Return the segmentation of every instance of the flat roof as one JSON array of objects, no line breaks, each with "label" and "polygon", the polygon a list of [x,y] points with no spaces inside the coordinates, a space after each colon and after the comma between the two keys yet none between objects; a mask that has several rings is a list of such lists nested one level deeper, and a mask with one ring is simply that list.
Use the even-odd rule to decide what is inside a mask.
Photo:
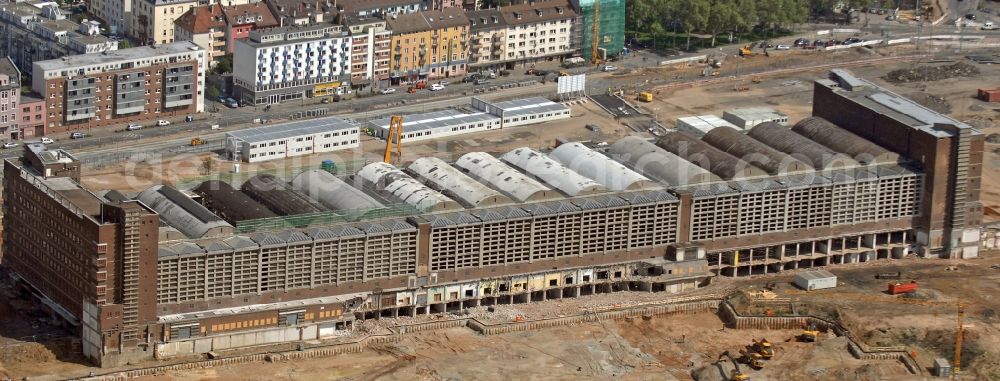
[{"label": "flat roof", "polygon": [[[451,109],[404,116],[403,120],[404,132],[421,131],[483,121],[500,120],[495,116],[484,112],[470,113],[466,113]],[[390,118],[383,118],[368,122],[374,126],[385,130],[389,130]]]},{"label": "flat roof", "polygon": [[324,133],[324,132],[339,131],[347,129],[353,129],[358,127],[342,119],[335,117],[327,117],[325,118],[305,120],[262,127],[253,128],[230,132],[226,133],[227,138],[234,138],[248,143],[252,143],[277,140]]},{"label": "flat roof", "polygon": [[746,120],[754,120],[771,118],[776,116],[781,117],[787,117],[787,115],[772,108],[764,107],[752,107],[748,108],[742,108],[723,111],[724,113],[736,116]]},{"label": "flat roof", "polygon": [[49,150],[47,146],[40,142],[27,142],[26,146],[32,153],[36,155],[43,165],[45,164],[66,163],[71,163],[77,160],[66,151],[61,149],[55,149]]},{"label": "flat roof", "polygon": [[698,116],[693,116],[681,117],[677,119],[679,122],[683,122],[695,128],[702,127],[730,127],[739,130],[743,129],[715,115],[700,115]]},{"label": "flat roof", "polygon": [[502,110],[505,117],[510,116],[516,116],[559,111],[565,111],[569,109],[567,106],[554,102],[542,97],[527,98],[501,102],[491,103],[494,106]]},{"label": "flat roof", "polygon": [[943,137],[952,136],[952,132],[934,128],[935,123],[952,125],[960,129],[972,129],[974,134],[982,133],[969,125],[934,111],[906,98],[892,92],[868,80],[856,77],[846,70],[831,70],[830,79],[820,79],[815,83],[832,89],[834,93],[854,101],[863,106],[913,128],[925,131],[935,136]]},{"label": "flat roof", "polygon": [[48,187],[74,206],[78,208],[84,213],[92,217],[101,215],[101,208],[103,204],[100,198],[89,191],[83,188],[77,183],[71,179],[66,177],[55,177],[42,180]]},{"label": "flat roof", "polygon": [[62,58],[35,62],[33,63],[43,70],[53,70],[77,68],[83,66],[111,63],[121,61],[128,61],[165,55],[196,52],[194,51],[204,50],[190,41],[181,41],[168,44],[154,46],[143,46],[125,49],[120,49],[98,53],[66,56]]}]

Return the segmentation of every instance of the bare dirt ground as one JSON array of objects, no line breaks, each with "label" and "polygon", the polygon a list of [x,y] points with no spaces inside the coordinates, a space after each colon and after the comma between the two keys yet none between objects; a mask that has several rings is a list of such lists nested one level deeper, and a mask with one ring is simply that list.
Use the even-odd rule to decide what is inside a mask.
[{"label": "bare dirt ground", "polygon": [[[848,355],[842,338],[823,337],[817,345],[791,341],[796,331],[763,332],[723,330],[721,321],[711,313],[587,324],[484,338],[462,328],[418,334],[394,346],[353,355],[274,364],[250,364],[168,374],[146,378],[160,380],[330,380],[464,380],[536,379],[553,380],[688,380],[696,369],[700,380],[720,380],[729,365],[711,366],[724,350],[736,352],[753,338],[765,337],[775,343],[778,355],[761,371],[749,372],[758,380],[910,380],[915,379],[896,361],[861,362]],[[887,268],[871,264],[834,268],[842,283],[834,295],[795,298],[836,311],[852,331],[872,345],[902,345],[916,352],[920,365],[929,367],[934,357],[950,358],[954,348],[955,310],[950,304],[915,305],[894,303],[882,292],[886,281],[874,280],[874,273]],[[1000,326],[996,316],[1000,271],[989,266],[1000,262],[999,253],[989,253],[986,258],[959,264],[957,271],[945,271],[948,262],[937,260],[888,261],[889,270],[899,269],[921,284],[921,298],[949,304],[960,299],[968,303],[963,368],[971,373],[966,379],[1000,380]],[[69,335],[50,325],[24,301],[0,289],[0,375],[38,379],[83,375],[92,370],[81,364],[73,345],[60,338]],[[747,91],[734,92],[732,82],[662,92],[653,103],[641,105],[667,126],[682,115],[719,114],[727,108],[768,105],[789,114],[793,122],[811,113],[812,80],[825,75],[825,69],[778,76],[764,76]],[[404,163],[421,156],[476,151],[500,153],[522,145],[540,149],[552,146],[557,138],[611,141],[632,132],[592,104],[573,106],[573,118],[561,122],[457,137],[443,142],[418,142],[404,147]],[[980,128],[985,133],[1000,133],[1000,105],[983,103],[973,98],[978,87],[999,86],[1000,67],[979,64],[980,76],[927,82],[889,84],[879,79],[891,70],[915,65],[908,62],[855,68],[851,71]],[[200,176],[203,154],[160,163],[146,163],[85,173],[84,185],[93,190],[113,188],[137,191],[155,183],[173,183]],[[385,142],[368,138],[357,152],[320,155],[247,167],[243,169],[314,167],[327,158],[339,161],[380,160]],[[1000,218],[1000,144],[987,144],[983,172],[982,198],[987,210],[987,220]],[[517,306],[528,316],[574,306],[549,304]],[[785,65],[826,60],[829,56],[800,55],[781,57]],[[696,78],[700,68],[668,71],[660,68],[657,75]],[[728,285],[762,284],[771,278],[719,281]],[[862,59],[872,54],[846,51],[838,60]],[[743,61],[746,68],[770,64],[762,59]],[[227,171],[231,163],[212,158],[217,170]],[[601,125],[602,134],[595,134],[583,127],[588,123]],[[30,338],[41,334],[55,335],[50,339]],[[854,293],[885,300],[860,299]],[[651,73],[632,73],[638,79]],[[790,281],[791,275],[782,275],[779,280]],[[620,298],[640,298],[615,293]],[[590,300],[591,305],[606,302]]]}]

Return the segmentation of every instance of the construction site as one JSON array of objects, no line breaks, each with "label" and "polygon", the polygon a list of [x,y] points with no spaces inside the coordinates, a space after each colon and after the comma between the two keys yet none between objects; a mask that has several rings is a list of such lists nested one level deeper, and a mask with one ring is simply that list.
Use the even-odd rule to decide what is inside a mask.
[{"label": "construction site", "polygon": [[[546,129],[510,129],[407,145],[397,158],[382,150],[386,141],[362,137],[359,152],[297,158],[292,166],[246,164],[242,174],[199,179],[194,166],[178,166],[133,182],[116,181],[114,170],[88,177],[48,176],[45,158],[5,171],[24,186],[5,186],[5,199],[52,197],[44,211],[83,221],[69,225],[109,245],[86,248],[131,271],[108,276],[105,303],[79,304],[92,291],[65,286],[92,282],[44,273],[47,261],[17,256],[40,249],[20,242],[3,259],[15,280],[3,294],[43,296],[44,326],[77,323],[93,332],[72,343],[3,355],[0,371],[11,375],[81,377],[89,373],[78,363],[97,362],[110,377],[247,379],[247,374],[304,379],[494,379],[502,372],[506,378],[737,380],[736,372],[757,379],[922,379],[936,375],[935,361],[944,358],[968,379],[996,379],[1000,366],[991,354],[998,326],[989,295],[996,287],[996,254],[980,250],[978,228],[1000,200],[990,189],[998,153],[986,137],[995,131],[988,106],[943,90],[924,97],[927,81],[893,82],[886,68],[863,68],[863,74],[824,70],[758,79],[748,90],[733,91],[731,83],[685,88],[664,87],[645,103],[621,94],[646,117],[671,126],[674,118],[766,105],[787,114],[788,126],[768,122],[747,128],[713,127],[702,136],[673,130],[644,131],[595,102],[567,103],[572,118],[545,123]],[[801,291],[791,284],[795,274],[813,268],[830,270],[839,278],[836,289]],[[887,283],[918,281],[920,290],[890,296]],[[961,363],[955,363],[956,337],[965,337]],[[4,234],[30,234],[23,228],[7,225]],[[338,169],[320,168],[320,160],[334,161]],[[53,365],[52,372],[39,372],[38,364]],[[985,77],[997,71],[980,65]]]}]

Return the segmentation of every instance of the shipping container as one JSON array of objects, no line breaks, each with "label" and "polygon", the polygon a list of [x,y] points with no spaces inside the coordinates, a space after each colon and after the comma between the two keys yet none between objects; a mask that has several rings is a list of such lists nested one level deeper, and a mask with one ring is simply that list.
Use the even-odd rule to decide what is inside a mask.
[{"label": "shipping container", "polygon": [[978,90],[978,98],[986,102],[1000,102],[1000,88],[986,89],[988,88],[983,88]]},{"label": "shipping container", "polygon": [[918,290],[918,285],[916,281],[911,281],[908,283],[888,283],[888,292],[893,295],[915,292]]},{"label": "shipping container", "polygon": [[794,281],[795,285],[807,291],[822,289],[833,288],[837,286],[837,277],[828,271],[822,270],[812,271],[796,274]]}]

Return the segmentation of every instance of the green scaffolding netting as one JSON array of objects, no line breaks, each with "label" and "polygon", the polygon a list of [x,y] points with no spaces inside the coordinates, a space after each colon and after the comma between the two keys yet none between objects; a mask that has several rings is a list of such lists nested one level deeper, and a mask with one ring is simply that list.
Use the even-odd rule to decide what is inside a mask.
[{"label": "green scaffolding netting", "polygon": [[605,49],[609,57],[616,56],[620,54],[624,46],[625,20],[625,0],[581,0],[580,5],[583,15],[583,27],[582,56],[590,59],[594,36],[593,31],[595,1],[599,2],[599,34],[598,41],[599,47]]}]

